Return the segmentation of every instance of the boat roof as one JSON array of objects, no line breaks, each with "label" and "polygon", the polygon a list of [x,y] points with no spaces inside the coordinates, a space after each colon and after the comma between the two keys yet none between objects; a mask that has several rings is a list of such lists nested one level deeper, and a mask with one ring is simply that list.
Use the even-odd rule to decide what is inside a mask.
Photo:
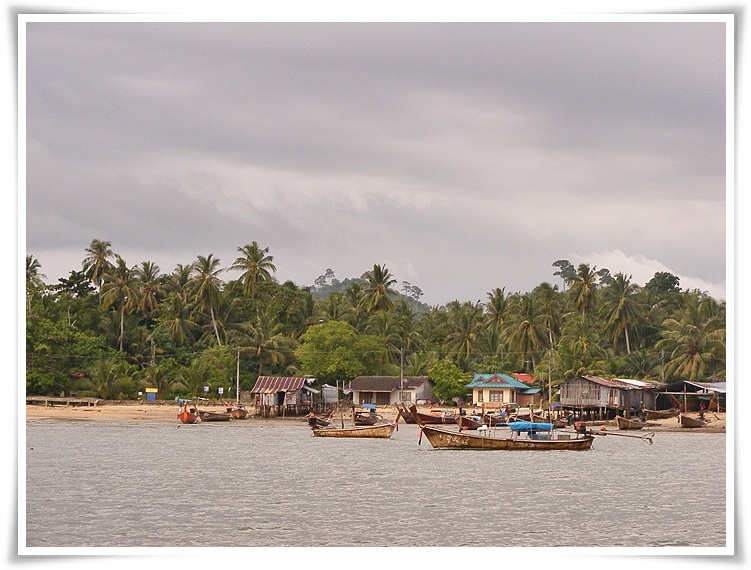
[{"label": "boat roof", "polygon": [[705,382],[685,381],[686,383],[694,386],[706,391],[711,392],[726,393],[726,382],[715,382],[713,383]]},{"label": "boat roof", "polygon": [[552,430],[552,424],[548,423],[529,422],[519,421],[508,423],[508,427],[513,431],[548,431]]}]

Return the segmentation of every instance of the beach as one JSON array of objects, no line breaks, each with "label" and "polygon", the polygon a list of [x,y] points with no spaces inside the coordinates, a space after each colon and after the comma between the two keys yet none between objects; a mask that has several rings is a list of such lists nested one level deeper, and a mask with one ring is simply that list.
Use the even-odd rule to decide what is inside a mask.
[{"label": "beach", "polygon": [[[148,422],[171,423],[177,422],[178,405],[172,401],[142,402],[144,401],[114,402],[99,401],[96,405],[87,406],[75,405],[53,405],[31,404],[25,406],[26,420],[60,420],[106,422]],[[664,431],[676,431],[698,433],[714,433],[726,431],[726,412],[715,413],[710,411],[705,413],[706,426],[698,428],[681,428],[676,417],[665,419],[650,421],[650,426],[646,429],[657,432]],[[263,422],[285,423],[298,422],[306,422],[306,418],[302,416],[273,417],[269,418],[255,417],[255,410],[253,406],[247,406],[249,417],[244,420],[232,420],[252,423]],[[386,421],[395,421],[399,412],[394,405],[378,407],[378,413]],[[223,403],[213,402],[199,405],[199,409],[205,409],[213,411],[224,411],[225,407]],[[343,408],[341,415],[345,421],[349,422],[350,408]],[[618,430],[613,421],[604,426],[608,430]],[[432,409],[428,406],[421,406],[417,408],[427,413]],[[697,412],[688,412],[689,417],[699,417]],[[601,429],[601,425],[593,425],[590,429]],[[472,414],[472,409],[468,408],[466,412]],[[457,412],[450,409],[446,412]],[[340,417],[338,412],[335,417]]]}]

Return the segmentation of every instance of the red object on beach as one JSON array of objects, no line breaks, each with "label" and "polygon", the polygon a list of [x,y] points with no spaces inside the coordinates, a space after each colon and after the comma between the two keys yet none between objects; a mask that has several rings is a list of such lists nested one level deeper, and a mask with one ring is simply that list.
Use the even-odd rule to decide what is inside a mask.
[{"label": "red object on beach", "polygon": [[195,408],[188,408],[188,404],[189,403],[185,402],[182,409],[177,416],[180,421],[185,424],[194,424],[198,421],[198,417],[197,412]]}]

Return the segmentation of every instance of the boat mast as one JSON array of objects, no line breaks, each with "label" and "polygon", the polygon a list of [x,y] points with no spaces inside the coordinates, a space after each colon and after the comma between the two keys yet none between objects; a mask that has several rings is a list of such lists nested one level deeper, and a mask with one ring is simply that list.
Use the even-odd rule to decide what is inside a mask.
[{"label": "boat mast", "polygon": [[237,353],[237,357],[236,388],[236,401],[239,406],[240,400],[240,394],[239,390],[240,384],[240,350],[238,347]]}]

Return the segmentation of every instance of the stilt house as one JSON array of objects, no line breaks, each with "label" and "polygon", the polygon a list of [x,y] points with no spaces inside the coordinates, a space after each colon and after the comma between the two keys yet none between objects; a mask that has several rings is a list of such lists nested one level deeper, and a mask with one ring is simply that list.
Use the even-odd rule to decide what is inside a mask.
[{"label": "stilt house", "polygon": [[661,384],[630,379],[612,379],[593,376],[579,376],[564,382],[560,387],[560,405],[565,410],[574,412],[582,417],[586,416],[592,419],[612,419],[617,415],[629,416],[638,414],[645,409],[655,409],[656,391],[665,385]]},{"label": "stilt house", "polygon": [[256,415],[269,416],[300,415],[316,409],[316,403],[313,396],[320,392],[312,387],[317,379],[309,377],[281,377],[259,376],[254,387],[251,392],[254,396],[256,411]]}]

